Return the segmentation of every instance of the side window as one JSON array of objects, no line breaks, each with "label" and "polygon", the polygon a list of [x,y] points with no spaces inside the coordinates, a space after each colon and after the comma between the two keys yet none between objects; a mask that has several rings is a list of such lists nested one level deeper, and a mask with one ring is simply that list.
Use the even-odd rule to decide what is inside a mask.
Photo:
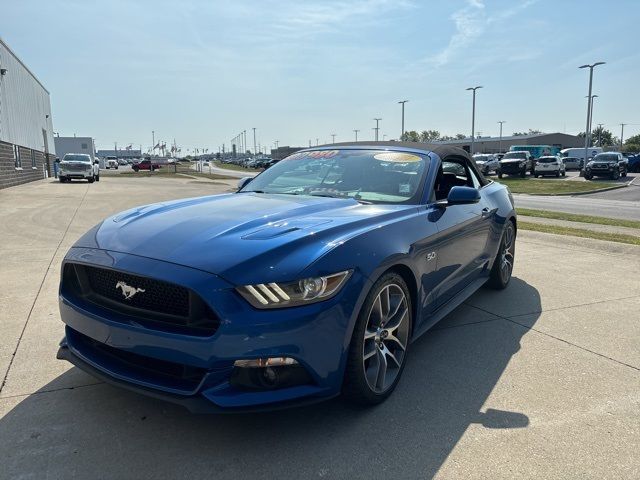
[{"label": "side window", "polygon": [[473,188],[479,189],[483,186],[482,185],[473,170],[469,169],[469,176],[472,183]]},{"label": "side window", "polygon": [[22,168],[21,158],[21,154],[20,149],[18,145],[14,145],[13,147],[14,161],[15,168]]},{"label": "side window", "polygon": [[31,167],[35,169],[36,167],[36,155],[34,150],[32,148],[31,151]]}]

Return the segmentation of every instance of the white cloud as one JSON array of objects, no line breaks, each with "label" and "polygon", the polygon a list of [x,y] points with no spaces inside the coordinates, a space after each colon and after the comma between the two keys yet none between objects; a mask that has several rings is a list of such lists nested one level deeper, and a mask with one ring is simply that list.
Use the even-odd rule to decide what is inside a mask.
[{"label": "white cloud", "polygon": [[434,67],[440,67],[447,64],[461,52],[465,47],[470,46],[474,41],[482,36],[490,25],[495,24],[510,18],[537,1],[538,0],[527,0],[507,9],[491,15],[487,14],[485,5],[482,0],[467,0],[464,7],[454,12],[450,17],[453,21],[455,25],[455,32],[450,39],[446,47],[435,55],[430,56],[425,59],[425,63]]}]

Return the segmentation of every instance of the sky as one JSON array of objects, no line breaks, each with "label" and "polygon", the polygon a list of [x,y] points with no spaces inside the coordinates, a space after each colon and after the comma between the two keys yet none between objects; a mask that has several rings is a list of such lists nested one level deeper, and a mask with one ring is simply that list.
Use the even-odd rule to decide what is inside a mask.
[{"label": "sky", "polygon": [[594,124],[602,123],[619,137],[621,123],[628,123],[624,138],[640,132],[640,53],[637,34],[640,4],[637,0],[606,2],[586,0],[455,0],[445,1],[391,0],[235,0],[135,1],[3,0],[0,18],[0,36],[45,85],[51,94],[54,130],[64,136],[93,136],[99,148],[113,148],[113,144],[151,147],[153,130],[156,141],[175,142],[184,151],[198,147],[216,151],[245,129],[249,145],[253,147],[252,128],[260,145],[305,146],[310,142],[329,143],[333,132],[337,141],[352,141],[358,128],[360,140],[373,139],[374,118],[380,118],[380,140],[398,138],[401,132],[401,100],[406,100],[405,127],[408,131],[434,129],[449,135],[471,132],[471,93],[464,89],[478,85],[475,132],[485,136],[498,135],[500,119],[504,121],[504,135],[533,129],[574,134],[585,130],[589,71],[577,68],[585,63],[608,62],[594,71]]}]

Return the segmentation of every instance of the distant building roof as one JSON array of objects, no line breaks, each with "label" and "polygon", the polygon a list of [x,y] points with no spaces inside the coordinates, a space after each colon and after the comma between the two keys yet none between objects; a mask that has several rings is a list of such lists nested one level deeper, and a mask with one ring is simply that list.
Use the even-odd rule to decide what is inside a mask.
[{"label": "distant building roof", "polygon": [[[533,138],[544,137],[552,135],[561,135],[574,138],[577,136],[558,132],[554,132],[552,133],[544,133],[532,134],[520,135],[502,136],[502,141],[507,142],[520,140],[528,140]],[[460,143],[471,142],[471,137],[466,137],[462,139],[458,139],[439,141],[434,141],[431,143],[438,144],[456,144]],[[497,136],[493,137],[486,136],[488,137],[476,137],[473,142],[482,141],[486,142],[495,141],[500,141],[500,137]]]}]

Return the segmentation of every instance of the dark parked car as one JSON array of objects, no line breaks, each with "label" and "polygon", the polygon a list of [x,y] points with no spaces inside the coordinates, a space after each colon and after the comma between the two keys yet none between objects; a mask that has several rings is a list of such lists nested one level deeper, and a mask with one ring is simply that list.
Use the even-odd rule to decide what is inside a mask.
[{"label": "dark parked car", "polygon": [[637,154],[629,154],[627,158],[628,164],[628,171],[636,173],[640,173],[640,154],[635,153]]},{"label": "dark parked car", "polygon": [[617,152],[598,153],[592,160],[586,164],[585,179],[590,180],[595,176],[604,177],[608,177],[612,179],[617,179],[621,177],[626,177],[628,169],[628,162],[621,153]]},{"label": "dark parked car", "polygon": [[[194,411],[234,411],[276,408],[328,399],[340,394],[359,404],[372,405],[384,401],[398,385],[413,342],[483,285],[503,290],[510,280],[514,263],[517,215],[507,186],[483,178],[467,153],[459,148],[400,142],[363,142],[334,145],[300,151],[254,177],[240,180],[238,192],[159,203],[116,214],[90,230],[71,248],[64,258],[58,299],[66,333],[57,355],[100,379],[144,394],[181,404]],[[320,162],[320,168],[306,168]]]},{"label": "dark parked car", "polygon": [[154,171],[162,167],[157,163],[152,163],[149,159],[145,159],[136,164],[133,165],[132,168],[136,173],[140,170],[152,170]]},{"label": "dark parked car", "polygon": [[500,170],[497,177],[502,178],[503,174],[518,175],[524,178],[528,170],[533,175],[535,174],[533,156],[527,151],[511,151],[506,153],[500,162]]}]

